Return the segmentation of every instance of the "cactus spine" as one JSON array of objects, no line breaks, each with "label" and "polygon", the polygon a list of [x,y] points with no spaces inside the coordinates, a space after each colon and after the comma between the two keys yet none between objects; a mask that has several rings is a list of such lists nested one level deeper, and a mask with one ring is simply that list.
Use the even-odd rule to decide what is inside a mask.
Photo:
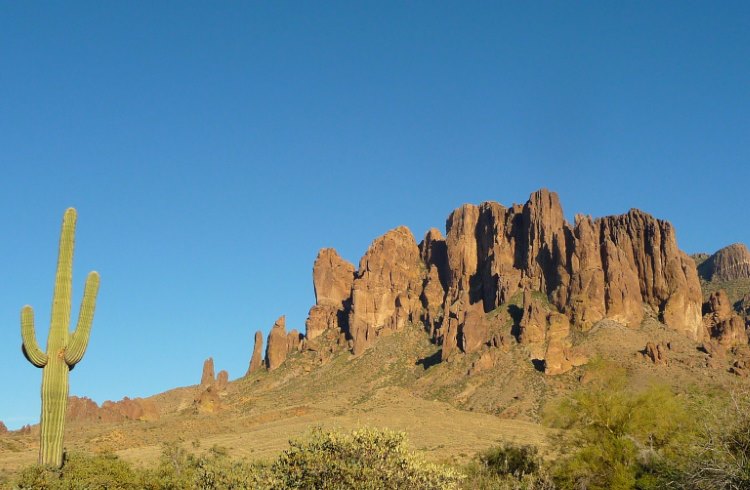
[{"label": "cactus spine", "polygon": [[46,352],[41,351],[36,340],[34,328],[34,314],[31,306],[24,306],[21,312],[21,329],[23,344],[23,351],[27,359],[35,366],[43,369],[41,393],[42,406],[41,417],[41,434],[39,464],[58,467],[62,466],[64,424],[69,386],[68,381],[69,371],[82,359],[88,343],[99,284],[99,276],[97,272],[90,272],[87,278],[76,330],[71,334],[69,330],[71,312],[72,280],[72,272],[75,226],[77,217],[75,209],[70,208],[64,213],[60,242],[49,333]]}]

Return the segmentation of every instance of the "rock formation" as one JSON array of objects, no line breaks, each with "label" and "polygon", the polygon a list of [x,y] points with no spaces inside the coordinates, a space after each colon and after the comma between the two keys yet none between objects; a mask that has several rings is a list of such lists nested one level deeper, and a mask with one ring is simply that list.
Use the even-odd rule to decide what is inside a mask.
[{"label": "rock formation", "polygon": [[207,389],[200,392],[194,401],[194,409],[199,413],[216,413],[222,409],[221,399],[215,386],[209,386]]},{"label": "rock formation", "polygon": [[132,399],[126,397],[119,401],[104,401],[100,408],[96,402],[86,397],[70,396],[65,419],[72,422],[103,422],[107,423],[131,420],[151,421],[159,419],[160,414],[157,405],[152,401],[138,398]]},{"label": "rock formation", "polygon": [[256,331],[255,335],[253,352],[247,373],[250,374],[262,368],[263,366],[263,336],[261,331]]},{"label": "rock formation", "polygon": [[750,317],[750,294],[746,294],[738,303],[738,305],[740,313],[746,316]]},{"label": "rock formation", "polygon": [[287,333],[285,327],[285,316],[281,316],[274,324],[268,336],[265,359],[268,370],[271,371],[279,367],[286,359],[288,352],[288,344]]},{"label": "rock formation", "polygon": [[[446,361],[459,354],[480,350],[488,346],[509,349],[511,339],[498,332],[499,326],[490,325],[487,314],[501,306],[522,301],[523,310],[516,334],[519,342],[530,346],[545,362],[548,374],[564,372],[582,361],[572,350],[570,339],[571,325],[585,332],[597,322],[608,318],[637,329],[647,312],[658,316],[669,328],[699,342],[705,331],[701,314],[702,297],[695,262],[677,247],[673,226],[634,208],[626,214],[595,219],[579,214],[572,225],[566,221],[557,194],[543,189],[533,193],[525,204],[506,207],[495,202],[462,205],[447,218],[445,238],[437,229],[430,229],[418,246],[408,228],[401,226],[376,239],[361,259],[357,272],[332,249],[321,249],[313,270],[316,300],[307,320],[305,342],[310,342],[329,329],[349,339],[353,353],[359,355],[380,336],[399,329],[408,323],[423,323],[435,342],[442,345],[441,359]],[[266,359],[269,369],[277,367],[291,350],[299,348],[293,336],[287,337],[283,325],[269,336]]]},{"label": "rock formation", "polygon": [[313,281],[316,298],[316,303],[310,310],[306,324],[306,340],[313,340],[327,329],[334,329],[347,330],[347,318],[349,311],[351,292],[354,279],[354,266],[340,257],[334,248],[324,248],[319,252],[313,267]]},{"label": "rock formation", "polygon": [[715,339],[721,347],[728,348],[738,345],[744,345],[748,344],[748,336],[746,331],[745,320],[733,310],[730,300],[724,290],[718,290],[710,295],[707,304],[707,312],[703,320],[707,335],[712,339]]},{"label": "rock formation", "polygon": [[523,315],[519,324],[519,343],[524,344],[541,343],[545,341],[547,328],[547,312],[543,307],[540,301],[533,298],[532,292],[528,290],[524,290],[523,295]]},{"label": "rock formation", "polygon": [[569,371],[574,367],[585,364],[589,360],[575,350],[569,337],[570,329],[570,323],[568,318],[564,314],[554,312],[549,314],[547,321],[549,325],[547,332],[547,337],[548,341],[544,357],[545,374],[550,375],[555,375],[562,374]]},{"label": "rock formation", "polygon": [[226,370],[222,370],[218,373],[216,381],[214,385],[218,391],[225,391],[228,385],[228,373]]},{"label": "rock formation", "polygon": [[421,314],[422,307],[420,299],[424,277],[424,266],[420,257],[420,252],[415,240],[408,228],[402,226],[388,232],[374,241],[361,261],[352,286],[351,309],[349,317],[349,330],[353,343],[353,353],[357,355],[363,352],[381,333],[400,329],[406,321],[413,320]]},{"label": "rock formation", "polygon": [[750,278],[750,252],[744,244],[739,243],[735,243],[719,250],[702,263],[698,269],[702,277],[710,281],[726,281]]},{"label": "rock formation", "polygon": [[666,365],[668,361],[668,356],[667,352],[671,347],[669,343],[663,342],[648,342],[643,352],[645,356],[655,364],[660,365]]},{"label": "rock formation", "polygon": [[8,433],[8,430],[4,423],[1,420],[0,423],[0,435],[4,435]]},{"label": "rock formation", "polygon": [[210,357],[204,361],[200,385],[205,386],[209,386],[213,384],[215,380],[214,365],[213,359]]}]

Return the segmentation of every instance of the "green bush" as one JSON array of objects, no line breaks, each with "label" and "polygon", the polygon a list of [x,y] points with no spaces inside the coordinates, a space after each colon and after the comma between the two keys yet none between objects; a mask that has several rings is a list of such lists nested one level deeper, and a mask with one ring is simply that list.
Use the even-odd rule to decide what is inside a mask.
[{"label": "green bush", "polygon": [[750,488],[750,393],[733,393],[730,400],[723,406],[717,401],[702,410],[699,416],[702,423],[702,430],[700,436],[693,445],[690,459],[687,464],[680,466],[673,476],[673,488],[701,490],[729,490]]},{"label": "green bush", "polygon": [[533,446],[508,444],[503,444],[491,448],[479,454],[478,458],[481,464],[490,472],[502,476],[513,476],[517,478],[536,473],[539,469],[539,458],[537,448]]},{"label": "green bush", "polygon": [[317,429],[303,439],[290,441],[290,446],[273,465],[272,471],[279,489],[358,489],[367,490],[405,488],[417,490],[457,489],[461,474],[452,469],[423,461],[406,449],[405,434],[388,430],[366,429],[356,430],[350,433],[327,432]]},{"label": "green bush", "polygon": [[578,435],[573,443],[571,455],[562,459],[555,468],[555,481],[563,489],[609,489],[614,490],[664,488],[670,477],[668,469],[672,467],[674,461],[684,457],[684,450],[694,433],[692,420],[685,407],[686,403],[665,386],[655,385],[639,390],[629,387],[627,375],[624,369],[598,360],[591,366],[585,386],[547,411],[547,420],[554,426],[569,429]]},{"label": "green bush", "polygon": [[492,447],[477,454],[474,460],[464,468],[466,479],[463,483],[463,488],[474,490],[555,490],[555,485],[544,469],[536,447],[532,446],[509,444],[508,443]]},{"label": "green bush", "polygon": [[93,488],[111,490],[135,490],[141,488],[138,474],[126,463],[118,459],[116,455],[108,454],[90,456],[77,453],[65,454],[63,466],[60,470],[47,468],[40,466],[34,466],[24,469],[21,473],[15,487],[21,489],[76,490],[84,490]]}]

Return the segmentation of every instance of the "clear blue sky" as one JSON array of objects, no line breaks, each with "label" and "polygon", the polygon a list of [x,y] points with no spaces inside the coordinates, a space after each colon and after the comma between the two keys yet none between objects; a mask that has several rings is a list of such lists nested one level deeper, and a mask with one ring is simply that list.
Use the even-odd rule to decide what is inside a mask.
[{"label": "clear blue sky", "polygon": [[734,241],[750,242],[747,199],[750,170],[750,7],[747,2],[212,2],[0,2],[0,219],[4,230],[0,246],[0,367],[3,389],[0,417],[10,428],[38,421],[40,373],[20,353],[19,310],[27,302],[36,308],[39,343],[46,343],[60,220],[66,206],[79,209],[74,285],[76,315],[86,272],[97,269],[103,281],[88,352],[71,377],[71,393],[102,400],[149,395],[199,381],[202,361],[209,356],[234,379],[246,372],[255,329],[267,332],[276,317],[286,313],[289,327],[301,328],[314,298],[310,272],[318,248],[332,246],[356,264],[372,239],[397,225],[408,225],[419,239],[430,226],[442,227],[449,212],[463,202],[522,202],[539,187],[558,191],[568,218],[579,212],[600,216],[637,207],[676,224],[680,246],[688,252],[713,251]]}]

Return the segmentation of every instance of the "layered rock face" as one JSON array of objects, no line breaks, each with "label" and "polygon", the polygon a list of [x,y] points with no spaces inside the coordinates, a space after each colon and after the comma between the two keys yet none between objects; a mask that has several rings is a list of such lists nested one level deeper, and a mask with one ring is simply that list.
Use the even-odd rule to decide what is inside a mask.
[{"label": "layered rock face", "polygon": [[750,278],[750,251],[744,244],[736,243],[721,249],[711,256],[700,265],[699,269],[701,276],[708,280],[717,281],[728,281],[740,279]]},{"label": "layered rock face", "polygon": [[[627,214],[597,219],[578,215],[572,227],[565,221],[557,195],[543,189],[533,194],[525,205],[506,208],[490,201],[479,206],[465,205],[453,212],[447,222],[448,289],[445,305],[446,314],[440,330],[443,337],[443,359],[449,358],[458,348],[462,330],[475,328],[461,319],[471,305],[481,302],[486,313],[506,302],[520,290],[542,292],[556,308],[567,315],[573,323],[585,330],[606,317],[636,328],[644,318],[644,305],[658,314],[667,326],[697,341],[702,335],[701,306],[701,290],[694,262],[677,248],[674,230],[670,224],[637,210],[631,210]],[[526,310],[519,340],[523,343],[544,342],[544,323]]]},{"label": "layered rock face", "polygon": [[327,329],[338,329],[346,331],[348,326],[347,319],[349,312],[351,292],[354,279],[354,266],[340,257],[334,248],[324,248],[319,252],[313,267],[313,281],[316,298],[316,304],[310,309],[306,325],[306,340],[312,340],[319,336]]},{"label": "layered rock face", "polygon": [[423,277],[425,272],[416,241],[408,228],[402,226],[390,231],[374,241],[362,259],[352,287],[351,310],[349,317],[349,332],[353,341],[353,353],[357,355],[363,352],[374,340],[378,335],[400,329],[407,321],[419,318],[422,309],[421,298]]},{"label": "layered rock face", "polygon": [[[557,194],[543,189],[533,193],[525,204],[506,207],[495,202],[462,205],[447,218],[445,237],[436,229],[429,230],[419,246],[408,228],[399,226],[373,241],[356,270],[332,249],[321,249],[312,271],[317,301],[306,322],[306,336],[286,335],[282,317],[268,337],[266,365],[275,370],[294,349],[300,349],[329,330],[349,340],[353,354],[360,355],[379,337],[399,329],[408,323],[423,323],[435,342],[442,345],[442,360],[447,361],[456,355],[496,348],[508,349],[513,339],[489,313],[502,305],[523,303],[523,310],[513,336],[535,356],[543,357],[547,374],[559,374],[585,361],[571,346],[570,332],[573,327],[587,332],[598,320],[611,319],[637,329],[646,314],[657,315],[668,327],[698,341],[704,336],[701,289],[694,261],[678,249],[673,226],[635,209],[623,215],[594,219],[579,214],[572,225],[566,221]],[[483,355],[476,371],[487,368],[495,357]]]}]

